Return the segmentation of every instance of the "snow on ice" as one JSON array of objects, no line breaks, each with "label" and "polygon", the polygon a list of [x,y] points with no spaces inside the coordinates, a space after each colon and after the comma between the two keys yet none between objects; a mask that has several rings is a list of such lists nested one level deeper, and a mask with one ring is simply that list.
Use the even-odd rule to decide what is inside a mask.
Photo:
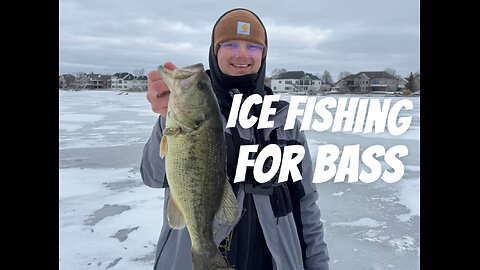
[{"label": "snow on ice", "polygon": [[[117,91],[59,91],[59,246],[59,269],[122,269],[151,270],[154,264],[155,250],[162,223],[164,189],[153,189],[144,185],[140,177],[139,168],[143,148],[159,115],[152,112],[145,93],[131,93],[119,96]],[[333,144],[342,149],[344,145],[360,144],[362,151],[372,145],[379,144],[389,148],[398,144],[405,144],[409,150],[408,156],[402,158],[406,170],[401,180],[392,184],[379,181],[372,183],[335,183],[331,181],[317,185],[319,196],[317,203],[321,209],[326,241],[329,248],[330,269],[418,269],[419,260],[420,184],[420,98],[409,97],[414,106],[413,110],[401,112],[401,116],[412,116],[411,127],[401,136],[394,136],[387,132],[382,133],[322,132],[306,130],[310,153],[315,163],[318,145]],[[403,97],[387,97],[392,99],[392,104]],[[282,94],[281,99],[289,100],[291,96]],[[361,99],[369,97],[357,96]],[[389,167],[383,163],[381,167]]]}]

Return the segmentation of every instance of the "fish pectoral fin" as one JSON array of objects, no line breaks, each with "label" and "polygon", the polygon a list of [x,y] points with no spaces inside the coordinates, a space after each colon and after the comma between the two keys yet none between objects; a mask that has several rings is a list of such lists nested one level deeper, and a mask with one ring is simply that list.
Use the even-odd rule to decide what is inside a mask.
[{"label": "fish pectoral fin", "polygon": [[224,190],[222,199],[218,210],[215,215],[215,220],[221,225],[225,225],[227,224],[232,225],[236,223],[238,218],[238,209],[237,200],[234,194],[230,184],[227,179],[224,185]]},{"label": "fish pectoral fin", "polygon": [[164,137],[163,135],[160,143],[160,156],[162,159],[166,156],[167,152],[167,137],[164,133]]},{"label": "fish pectoral fin", "polygon": [[184,217],[182,212],[178,206],[172,194],[170,194],[170,197],[168,203],[167,213],[169,226],[174,229],[183,229],[185,226],[185,222]]}]

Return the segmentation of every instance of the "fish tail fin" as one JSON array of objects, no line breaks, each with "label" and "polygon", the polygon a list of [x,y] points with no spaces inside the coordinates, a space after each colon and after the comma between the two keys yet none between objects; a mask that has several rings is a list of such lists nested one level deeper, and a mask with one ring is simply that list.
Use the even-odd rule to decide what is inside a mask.
[{"label": "fish tail fin", "polygon": [[213,248],[208,252],[197,252],[192,248],[192,256],[193,270],[235,270],[234,266],[229,266],[225,258],[221,254],[217,248]]}]

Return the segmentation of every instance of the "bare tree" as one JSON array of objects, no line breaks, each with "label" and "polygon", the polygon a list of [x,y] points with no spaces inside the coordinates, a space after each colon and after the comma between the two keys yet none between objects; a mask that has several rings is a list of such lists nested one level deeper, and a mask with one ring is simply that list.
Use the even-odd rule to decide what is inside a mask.
[{"label": "bare tree", "polygon": [[286,72],[288,71],[284,68],[276,68],[271,71],[271,76],[273,77]]},{"label": "bare tree", "polygon": [[133,71],[133,75],[138,76],[136,77],[142,76],[146,73],[145,72],[144,68],[140,68],[142,69],[134,69]]},{"label": "bare tree", "polygon": [[82,77],[86,76],[86,73],[84,72],[76,72],[75,75],[76,78],[79,79],[84,78]]},{"label": "bare tree", "polygon": [[396,76],[396,70],[393,68],[386,68],[384,71],[392,75],[392,76]]},{"label": "bare tree", "polygon": [[339,80],[340,80],[346,77],[351,74],[351,73],[347,71],[343,71],[339,73],[337,77],[338,79]]},{"label": "bare tree", "polygon": [[334,83],[332,78],[330,74],[326,69],[321,77],[322,82],[325,84],[332,84]]},{"label": "bare tree", "polygon": [[79,89],[84,89],[87,87],[88,83],[88,78],[86,73],[84,72],[76,72],[75,75],[75,79],[73,83],[73,87],[78,90]]}]

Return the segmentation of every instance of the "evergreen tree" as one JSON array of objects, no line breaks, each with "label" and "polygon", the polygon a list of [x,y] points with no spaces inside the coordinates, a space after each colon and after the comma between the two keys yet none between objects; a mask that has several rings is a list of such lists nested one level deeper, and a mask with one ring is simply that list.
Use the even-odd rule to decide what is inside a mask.
[{"label": "evergreen tree", "polygon": [[404,78],[407,80],[406,86],[405,84],[406,89],[407,89],[412,92],[414,92],[414,76],[412,72],[411,72],[409,76],[409,77]]}]

